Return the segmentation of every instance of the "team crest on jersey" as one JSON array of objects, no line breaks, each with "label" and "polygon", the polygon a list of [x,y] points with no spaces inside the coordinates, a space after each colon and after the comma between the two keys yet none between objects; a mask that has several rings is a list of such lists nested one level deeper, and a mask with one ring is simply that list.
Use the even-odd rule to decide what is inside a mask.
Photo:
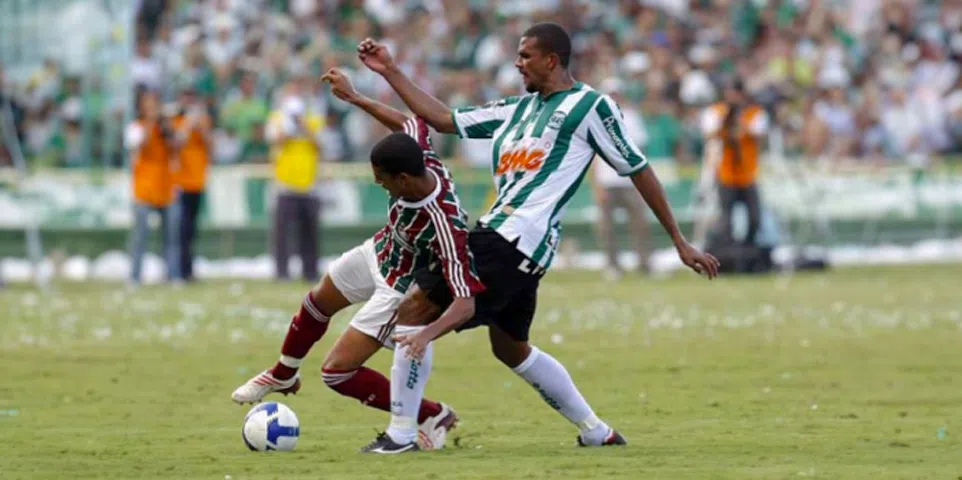
[{"label": "team crest on jersey", "polygon": [[398,243],[404,248],[413,252],[415,249],[412,244],[410,238],[404,230],[392,229],[393,236]]},{"label": "team crest on jersey", "polygon": [[546,128],[558,130],[560,129],[567,117],[566,113],[561,111],[554,111],[550,117],[547,123]]}]

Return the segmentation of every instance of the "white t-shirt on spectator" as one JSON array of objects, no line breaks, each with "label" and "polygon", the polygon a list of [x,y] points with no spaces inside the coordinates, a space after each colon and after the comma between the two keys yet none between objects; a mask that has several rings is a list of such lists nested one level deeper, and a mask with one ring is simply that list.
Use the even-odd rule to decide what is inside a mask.
[{"label": "white t-shirt on spectator", "polygon": [[135,56],[131,62],[131,71],[132,79],[135,84],[142,84],[152,89],[157,89],[161,86],[162,68],[159,62],[155,58]]},{"label": "white t-shirt on spectator", "polygon": [[833,135],[852,135],[856,133],[856,125],[854,115],[850,107],[846,105],[833,103],[824,101],[818,101],[814,107],[814,114],[820,121],[826,125]]},{"label": "white t-shirt on spectator", "polygon": [[915,110],[911,102],[907,102],[903,105],[891,104],[882,109],[881,120],[889,139],[890,144],[893,148],[893,155],[905,155],[918,149],[911,146],[912,142],[921,135],[923,126],[922,118]]}]

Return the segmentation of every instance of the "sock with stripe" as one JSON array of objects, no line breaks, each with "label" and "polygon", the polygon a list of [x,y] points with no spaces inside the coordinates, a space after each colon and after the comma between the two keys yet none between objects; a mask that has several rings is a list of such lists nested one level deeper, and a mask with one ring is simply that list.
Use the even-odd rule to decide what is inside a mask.
[{"label": "sock with stripe", "polygon": [[316,342],[321,339],[327,330],[329,322],[329,316],[323,313],[314,300],[310,291],[302,303],[298,311],[293,317],[281,348],[281,356],[279,360],[271,370],[273,376],[281,380],[289,379],[295,375],[300,367],[302,361]]},{"label": "sock with stripe", "polygon": [[[356,399],[365,405],[383,411],[391,411],[391,385],[389,380],[379,372],[363,366],[357,370],[349,371],[343,371],[328,369],[322,371],[323,379],[326,385],[340,394],[352,398]],[[428,418],[441,414],[442,409],[439,403],[425,399],[421,401],[417,421],[418,425]]]},{"label": "sock with stripe", "polygon": [[578,390],[569,374],[561,363],[548,354],[532,346],[530,355],[513,370],[539,392],[543,400],[560,413],[580,430],[582,439],[587,445],[600,445],[611,432],[611,428],[597,417],[590,406]]},{"label": "sock with stripe", "polygon": [[[417,438],[418,418],[418,412],[433,363],[433,343],[429,343],[420,361],[407,358],[409,347],[396,347],[394,351],[393,363],[391,371],[391,409],[392,417],[386,432],[394,442],[402,445],[412,442]],[[397,326],[394,334],[407,335],[414,335],[423,330],[424,326]]]}]

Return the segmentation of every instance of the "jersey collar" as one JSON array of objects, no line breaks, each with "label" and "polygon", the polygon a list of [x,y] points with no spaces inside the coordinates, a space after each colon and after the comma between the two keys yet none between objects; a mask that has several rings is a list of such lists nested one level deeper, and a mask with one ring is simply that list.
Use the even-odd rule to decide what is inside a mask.
[{"label": "jersey collar", "polygon": [[441,191],[442,185],[441,179],[439,177],[434,171],[429,169],[429,173],[435,177],[436,181],[436,185],[431,194],[416,202],[412,202],[406,201],[402,198],[398,198],[397,203],[406,208],[421,208],[435,200]]},{"label": "jersey collar", "polygon": [[543,101],[546,101],[553,96],[559,94],[574,91],[580,90],[585,86],[581,81],[576,81],[571,88],[550,93],[550,94],[544,97],[538,94],[538,98]]}]

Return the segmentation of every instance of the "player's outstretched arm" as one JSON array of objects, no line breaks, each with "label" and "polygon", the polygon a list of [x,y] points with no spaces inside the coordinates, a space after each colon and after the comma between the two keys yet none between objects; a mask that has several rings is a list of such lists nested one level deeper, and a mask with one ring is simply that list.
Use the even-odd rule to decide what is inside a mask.
[{"label": "player's outstretched arm", "polygon": [[676,222],[662,186],[647,160],[625,134],[626,129],[621,112],[616,103],[606,95],[602,95],[588,115],[588,141],[594,151],[623,176],[630,176],[635,187],[655,214],[662,226],[670,236],[683,263],[698,273],[707,275],[710,279],[717,276],[719,263],[712,255],[701,252],[690,245],[681,232]]},{"label": "player's outstretched arm", "polygon": [[710,254],[699,251],[687,241],[677,225],[663,188],[652,168],[647,167],[633,174],[631,179],[635,187],[652,210],[663,227],[670,236],[683,263],[690,268],[700,274],[705,274],[711,279],[717,276],[720,264],[716,258]]},{"label": "player's outstretched arm", "polygon": [[340,99],[360,108],[373,117],[386,127],[392,131],[402,131],[408,118],[405,114],[391,107],[357,92],[346,73],[334,67],[322,76],[321,80],[329,84],[333,95]]},{"label": "player's outstretched arm", "polygon": [[359,59],[369,68],[383,77],[391,86],[404,102],[415,114],[423,119],[438,132],[447,133],[457,133],[457,129],[451,114],[452,110],[444,103],[423,90],[411,81],[395,63],[387,47],[369,38],[360,43],[358,47]]}]

